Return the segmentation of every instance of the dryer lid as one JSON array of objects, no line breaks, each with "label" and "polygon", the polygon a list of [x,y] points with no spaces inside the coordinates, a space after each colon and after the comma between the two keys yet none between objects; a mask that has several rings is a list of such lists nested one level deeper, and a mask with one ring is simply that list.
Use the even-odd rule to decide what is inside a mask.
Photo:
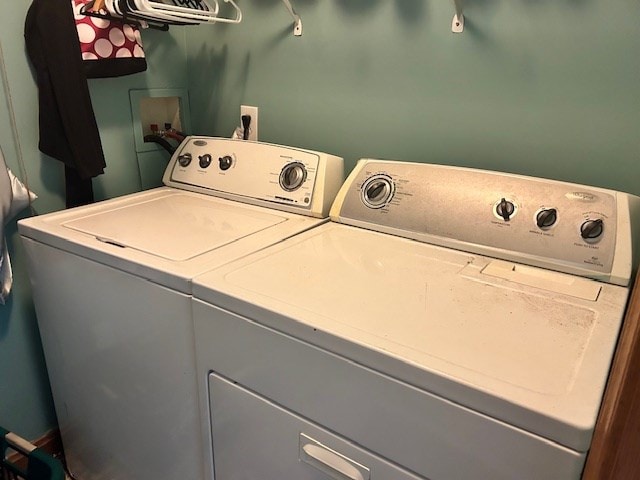
[{"label": "dryer lid", "polygon": [[625,288],[539,268],[512,264],[512,269],[496,267],[494,259],[331,222],[195,278],[193,296],[330,351],[458,403],[580,451],[588,449],[628,293]]},{"label": "dryer lid", "polygon": [[213,250],[265,229],[286,221],[286,217],[282,215],[264,213],[248,209],[244,206],[211,197],[195,196],[187,194],[176,194],[153,199],[144,202],[131,204],[78,218],[64,223],[64,227],[94,236],[99,240],[119,246],[133,249],[173,261],[184,261]]}]

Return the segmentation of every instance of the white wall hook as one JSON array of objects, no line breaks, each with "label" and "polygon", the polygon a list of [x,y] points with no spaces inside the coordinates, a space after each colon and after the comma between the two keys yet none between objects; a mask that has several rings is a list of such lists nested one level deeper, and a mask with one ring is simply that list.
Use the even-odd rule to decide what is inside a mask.
[{"label": "white wall hook", "polygon": [[459,33],[463,32],[464,28],[464,16],[462,10],[461,0],[454,0],[454,3],[456,12],[454,15],[452,22],[452,33]]},{"label": "white wall hook", "polygon": [[302,36],[302,22],[300,17],[295,11],[289,0],[282,0],[294,20],[294,36]]}]

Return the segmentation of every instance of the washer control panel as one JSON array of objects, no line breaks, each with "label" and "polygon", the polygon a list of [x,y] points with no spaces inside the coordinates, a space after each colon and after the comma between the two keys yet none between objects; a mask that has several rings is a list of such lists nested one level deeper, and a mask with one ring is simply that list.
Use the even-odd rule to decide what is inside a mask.
[{"label": "washer control panel", "polygon": [[613,270],[615,261],[631,265],[631,220],[637,221],[640,198],[619,192],[550,180],[473,169],[426,164],[372,160],[361,160],[345,183],[331,211],[333,220],[463,250],[603,279]]},{"label": "washer control panel", "polygon": [[263,143],[210,137],[187,137],[174,154],[165,172],[164,183],[169,186],[259,204],[266,202],[272,209],[274,203],[294,209],[313,210],[318,206],[327,216],[328,208],[343,181],[343,159],[331,155],[295,148]]}]

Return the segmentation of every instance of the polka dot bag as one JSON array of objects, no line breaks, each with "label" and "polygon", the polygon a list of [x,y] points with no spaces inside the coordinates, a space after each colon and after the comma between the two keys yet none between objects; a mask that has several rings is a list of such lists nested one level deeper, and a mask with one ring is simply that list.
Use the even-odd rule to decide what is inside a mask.
[{"label": "polka dot bag", "polygon": [[139,29],[133,26],[114,21],[84,15],[80,13],[81,8],[92,0],[71,0],[86,74],[87,78],[98,78],[122,76],[145,71],[147,66]]}]

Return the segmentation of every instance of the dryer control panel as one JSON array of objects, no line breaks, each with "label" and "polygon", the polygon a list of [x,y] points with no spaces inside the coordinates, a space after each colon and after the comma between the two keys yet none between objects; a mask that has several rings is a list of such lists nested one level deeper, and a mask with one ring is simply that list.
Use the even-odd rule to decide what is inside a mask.
[{"label": "dryer control panel", "polygon": [[163,180],[165,185],[234,200],[308,214],[314,216],[327,216],[329,207],[344,179],[343,159],[329,154],[278,145],[212,137],[188,137],[175,152],[165,172]]},{"label": "dryer control panel", "polygon": [[361,160],[343,186],[330,214],[333,220],[444,246],[626,285],[630,279],[633,253],[632,224],[640,226],[640,198],[620,192],[544,179],[466,168],[415,163],[372,160]]}]

